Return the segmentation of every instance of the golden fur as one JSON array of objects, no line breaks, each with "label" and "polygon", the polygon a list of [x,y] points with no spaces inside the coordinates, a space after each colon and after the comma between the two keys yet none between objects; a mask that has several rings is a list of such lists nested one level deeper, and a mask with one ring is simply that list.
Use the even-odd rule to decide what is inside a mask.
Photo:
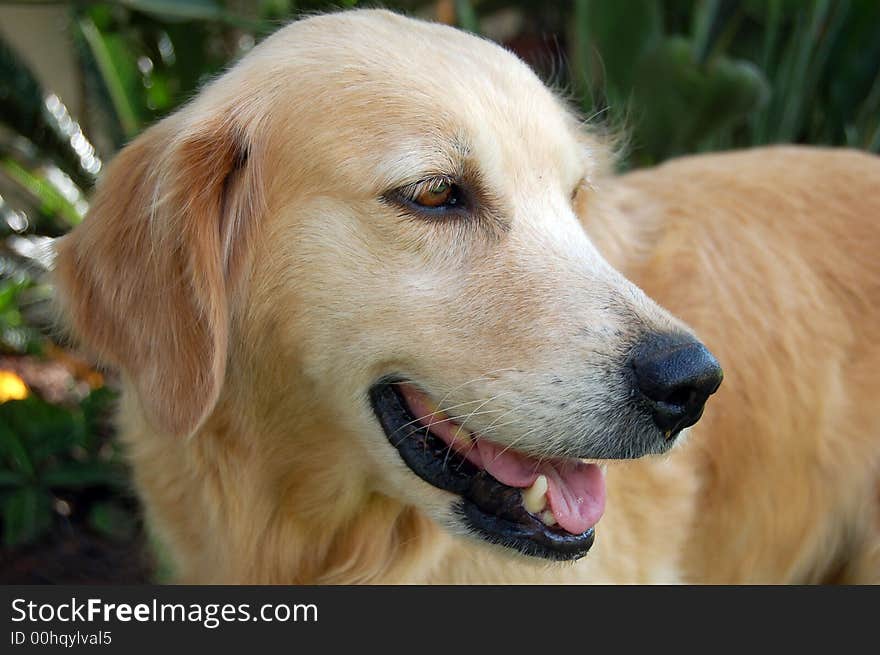
[{"label": "golden fur", "polygon": [[[876,411],[880,362],[880,160],[851,151],[785,147],[686,158],[617,178],[606,172],[604,150],[521,62],[495,45],[457,31],[375,10],[311,17],[278,31],[182,109],[124,148],[106,172],[87,218],[59,247],[56,277],[68,323],[85,346],[124,374],[119,422],[150,524],[173,560],[179,581],[203,583],[600,582],[880,582],[880,420]],[[467,393],[521,419],[496,438],[564,448],[571,417],[559,410],[558,433],[528,432],[527,399],[545,394],[548,374],[562,379],[565,394],[603,398],[592,359],[633,331],[633,324],[694,330],[723,363],[726,379],[685,441],[664,457],[608,463],[608,505],[591,552],[576,564],[552,564],[517,556],[448,530],[450,495],[423,482],[405,467],[371,415],[365,393],[371,381],[394,366],[414,372],[436,393]],[[379,198],[417,170],[437,171],[451,165],[480,171],[492,207],[477,226],[406,218]]]}]

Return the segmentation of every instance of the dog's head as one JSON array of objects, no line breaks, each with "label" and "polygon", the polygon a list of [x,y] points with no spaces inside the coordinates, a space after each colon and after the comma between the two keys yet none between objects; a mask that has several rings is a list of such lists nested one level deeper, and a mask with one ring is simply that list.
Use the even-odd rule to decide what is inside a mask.
[{"label": "dog's head", "polygon": [[528,554],[555,559],[577,558],[588,550],[604,504],[603,473],[582,459],[629,458],[666,451],[680,431],[695,422],[722,375],[714,359],[685,328],[607,264],[583,229],[578,212],[590,211],[604,152],[554,94],[520,61],[500,47],[460,31],[372,10],[309,18],[277,32],[182,110],[151,129],[122,152],[107,171],[87,220],[59,248],[58,281],[73,330],[101,357],[123,371],[147,419],[158,432],[183,435],[195,432],[231,386],[258,406],[250,425],[272,424],[295,441],[315,415],[334,439],[344,435],[372,489],[416,505],[455,532],[470,532]]}]

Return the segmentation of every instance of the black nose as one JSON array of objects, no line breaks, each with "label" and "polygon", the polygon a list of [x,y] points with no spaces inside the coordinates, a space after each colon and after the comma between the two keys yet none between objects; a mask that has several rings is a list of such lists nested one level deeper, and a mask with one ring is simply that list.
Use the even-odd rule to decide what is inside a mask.
[{"label": "black nose", "polygon": [[635,374],[636,388],[649,405],[655,424],[668,435],[674,434],[698,421],[702,414],[705,403],[709,396],[716,391],[722,381],[723,373],[716,359],[702,344],[691,337],[683,335],[655,334],[642,341],[633,352],[630,363]]}]

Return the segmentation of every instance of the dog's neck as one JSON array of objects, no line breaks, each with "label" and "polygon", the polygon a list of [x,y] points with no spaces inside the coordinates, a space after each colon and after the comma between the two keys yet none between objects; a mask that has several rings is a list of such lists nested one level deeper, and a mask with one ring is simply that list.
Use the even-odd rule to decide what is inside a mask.
[{"label": "dog's neck", "polygon": [[[160,541],[171,553],[176,579],[182,582],[230,582],[307,584],[388,583],[423,579],[450,539],[420,512],[373,490],[356,448],[338,441],[344,437],[317,418],[287,424],[264,416],[262,421],[249,420],[248,410],[225,394],[211,416],[192,437],[179,438],[156,434],[142,418],[133,393],[125,391],[122,399],[121,432],[135,466],[136,483],[147,502],[148,518]],[[253,425],[266,430],[262,434],[253,432]]]}]

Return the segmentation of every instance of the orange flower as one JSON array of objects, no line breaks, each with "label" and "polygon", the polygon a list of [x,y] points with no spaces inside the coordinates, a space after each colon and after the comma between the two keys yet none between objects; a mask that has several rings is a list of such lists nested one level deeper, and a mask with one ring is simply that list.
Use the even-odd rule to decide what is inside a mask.
[{"label": "orange flower", "polygon": [[28,388],[24,381],[15,373],[11,371],[0,370],[0,403],[12,400],[19,400],[28,397]]}]

